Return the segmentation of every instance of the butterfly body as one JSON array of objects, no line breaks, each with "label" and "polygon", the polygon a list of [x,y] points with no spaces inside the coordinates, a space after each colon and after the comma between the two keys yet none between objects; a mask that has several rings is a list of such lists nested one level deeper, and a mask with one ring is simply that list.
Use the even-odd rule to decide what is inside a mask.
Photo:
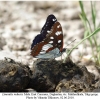
[{"label": "butterfly body", "polygon": [[33,41],[32,45],[31,46],[31,54],[33,57],[40,58],[46,58],[44,59],[49,58],[55,58],[61,56],[62,54],[65,50],[63,48],[63,33],[62,28],[60,24],[57,20],[54,15],[49,15],[47,18],[47,20],[44,26],[41,31],[41,34],[37,35]]}]

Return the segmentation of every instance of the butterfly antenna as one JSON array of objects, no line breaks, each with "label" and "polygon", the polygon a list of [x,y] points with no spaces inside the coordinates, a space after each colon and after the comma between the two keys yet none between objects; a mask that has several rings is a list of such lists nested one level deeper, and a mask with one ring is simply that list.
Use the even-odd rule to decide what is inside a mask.
[{"label": "butterfly antenna", "polygon": [[[74,42],[76,40],[75,38],[72,42],[71,40],[71,43],[67,44],[67,46]],[[64,48],[67,49],[69,48]],[[78,49],[77,47],[76,49]]]},{"label": "butterfly antenna", "polygon": [[76,39],[75,39],[70,42],[72,43],[67,44],[67,46],[74,42]]}]

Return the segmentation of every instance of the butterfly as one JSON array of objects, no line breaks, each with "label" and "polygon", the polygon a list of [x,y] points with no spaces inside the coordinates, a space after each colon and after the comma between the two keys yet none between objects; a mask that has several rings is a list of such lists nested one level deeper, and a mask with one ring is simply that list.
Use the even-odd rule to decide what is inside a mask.
[{"label": "butterfly", "polygon": [[62,55],[66,50],[67,49],[63,48],[63,33],[61,25],[57,20],[55,16],[52,14],[50,14],[47,18],[47,19],[40,33],[40,34],[37,35],[34,39],[31,45],[31,55],[36,58],[40,58],[45,59],[53,58],[53,59]]}]

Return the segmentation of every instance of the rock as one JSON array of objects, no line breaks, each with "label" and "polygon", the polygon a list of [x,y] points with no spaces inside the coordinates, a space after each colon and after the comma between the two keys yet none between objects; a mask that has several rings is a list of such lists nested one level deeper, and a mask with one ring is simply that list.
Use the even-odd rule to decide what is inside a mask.
[{"label": "rock", "polygon": [[33,68],[31,68],[32,72],[32,76],[30,81],[29,86],[30,87],[34,89],[38,92],[55,92],[53,91],[60,92],[90,92],[94,90],[96,88],[100,86],[98,85],[97,87],[96,84],[98,82],[95,82],[95,77],[92,73],[88,72],[88,71],[85,66],[79,65],[81,66],[78,66],[71,61],[69,57],[64,64],[63,62],[62,64],[62,61],[56,61],[51,59],[47,60],[38,59],[37,61],[34,61]]},{"label": "rock", "polygon": [[27,87],[30,80],[30,73],[31,75],[29,67],[27,65],[23,65],[20,63],[15,62],[14,60],[9,58],[5,58],[5,60],[0,60],[0,92],[17,92],[21,91]]},{"label": "rock", "polygon": [[57,92],[91,92],[91,90],[93,87],[92,86],[94,79],[94,75],[88,72],[86,68],[85,68],[83,65],[80,69],[82,73],[81,74],[79,73],[75,73],[77,74],[73,76],[72,79],[68,80],[69,79],[64,79],[60,81],[55,90]]},{"label": "rock", "polygon": [[33,75],[32,75],[31,79],[30,84],[29,86],[39,92],[52,92],[50,91],[54,92],[57,85],[60,81],[66,78],[67,80],[71,80],[76,74],[78,74],[82,76],[83,74],[82,70],[77,66],[70,60],[69,59],[66,63],[62,63],[62,61],[48,60],[38,60],[34,62],[32,70]]},{"label": "rock", "polygon": [[93,60],[91,55],[85,55],[87,56],[84,56],[81,58],[81,62],[78,64],[84,65],[85,65],[85,66],[89,72],[95,75],[95,80],[99,79],[100,77],[100,73],[98,68],[100,67],[96,66]]},{"label": "rock", "polygon": [[[46,70],[44,69],[45,66],[44,66],[40,64],[40,66],[39,67],[40,69],[39,70],[37,64],[39,64],[39,62],[38,61],[34,63],[37,63],[36,66],[35,65],[33,67],[35,67],[35,68],[32,68],[32,72],[33,72],[33,74],[30,81],[29,87],[30,87],[36,90],[37,92],[53,92],[55,87],[55,84],[53,84],[53,82],[50,81],[49,78],[44,72],[46,72],[47,69]],[[40,61],[40,63],[44,64],[43,63],[46,63],[46,61],[42,62]],[[51,74],[47,72],[48,74]],[[45,70],[45,71],[42,70]],[[40,67],[42,67],[40,68]],[[49,67],[50,67],[50,66]],[[41,69],[42,68],[42,69]]]}]

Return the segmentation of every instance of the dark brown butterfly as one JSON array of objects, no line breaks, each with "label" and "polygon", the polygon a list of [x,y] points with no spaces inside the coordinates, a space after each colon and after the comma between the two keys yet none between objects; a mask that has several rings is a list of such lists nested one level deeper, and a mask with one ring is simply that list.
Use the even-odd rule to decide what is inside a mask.
[{"label": "dark brown butterfly", "polygon": [[55,16],[51,14],[51,15],[48,16],[45,24],[42,29],[40,34],[37,35],[33,41],[32,45],[31,46],[31,54],[33,57],[40,58],[46,58],[44,59],[49,58],[55,58],[61,56],[64,51],[65,53],[65,50],[67,49],[63,48],[63,33],[61,25],[57,20]]}]

